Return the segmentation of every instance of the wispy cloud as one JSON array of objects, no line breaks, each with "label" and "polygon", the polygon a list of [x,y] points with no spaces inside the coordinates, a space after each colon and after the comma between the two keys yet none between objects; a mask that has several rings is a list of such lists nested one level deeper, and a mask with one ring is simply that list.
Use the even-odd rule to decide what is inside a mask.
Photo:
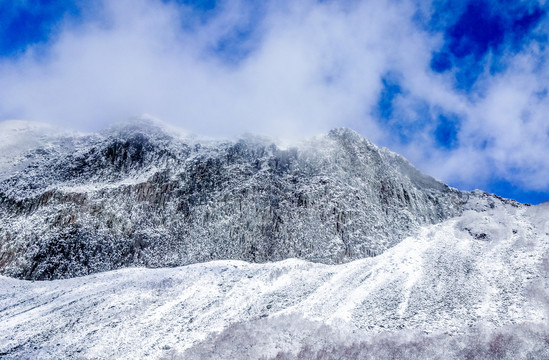
[{"label": "wispy cloud", "polygon": [[[194,132],[214,136],[256,132],[282,137],[299,137],[324,131],[337,126],[351,126],[379,144],[401,152],[423,170],[451,184],[465,188],[481,187],[494,192],[502,181],[528,190],[549,193],[549,146],[548,95],[549,77],[546,4],[532,1],[506,4],[444,1],[427,2],[403,1],[246,1],[208,2],[198,7],[191,1],[121,0],[85,8],[75,0],[74,6],[57,12],[63,16],[47,18],[45,36],[5,52],[0,62],[0,119],[19,118],[49,122],[89,130],[99,129],[112,122],[145,112]],[[21,9],[31,6],[20,1]]]}]

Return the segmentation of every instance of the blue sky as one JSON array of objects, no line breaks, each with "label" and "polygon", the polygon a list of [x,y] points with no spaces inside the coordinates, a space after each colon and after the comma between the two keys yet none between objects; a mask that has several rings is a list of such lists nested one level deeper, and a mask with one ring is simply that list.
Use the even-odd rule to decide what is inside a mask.
[{"label": "blue sky", "polygon": [[298,138],[324,132],[339,126],[351,127],[378,144],[399,152],[420,169],[460,189],[481,189],[524,202],[537,203],[549,200],[549,5],[543,1],[418,1],[414,0],[326,1],[258,1],[126,0],[108,1],[52,0],[46,1],[0,0],[0,120],[19,119],[38,121],[89,131],[100,129],[115,121],[146,113],[199,134],[214,136],[232,136],[250,131],[282,138]]}]

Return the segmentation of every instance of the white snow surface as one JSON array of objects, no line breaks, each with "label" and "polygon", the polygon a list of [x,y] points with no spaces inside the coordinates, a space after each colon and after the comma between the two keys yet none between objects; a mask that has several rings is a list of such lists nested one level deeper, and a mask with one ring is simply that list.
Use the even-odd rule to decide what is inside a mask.
[{"label": "white snow surface", "polygon": [[[378,256],[340,265],[326,265],[291,259],[274,263],[254,264],[238,261],[217,261],[174,268],[153,269],[131,268],[64,280],[31,282],[0,276],[0,357],[8,359],[57,359],[64,358],[99,359],[122,358],[126,359],[163,358],[180,354],[182,358],[193,358],[193,349],[235,324],[293,318],[324,324],[336,330],[340,337],[350,342],[370,335],[388,332],[414,332],[459,334],[472,325],[496,328],[514,324],[533,324],[547,330],[549,323],[549,206],[540,205],[529,207],[502,206],[484,212],[466,211],[462,216],[422,228],[417,236],[410,237]],[[233,354],[235,358],[275,357],[280,351],[295,353],[306,333],[290,326],[286,330],[264,337]],[[208,356],[212,358],[225,358],[212,347]]]}]

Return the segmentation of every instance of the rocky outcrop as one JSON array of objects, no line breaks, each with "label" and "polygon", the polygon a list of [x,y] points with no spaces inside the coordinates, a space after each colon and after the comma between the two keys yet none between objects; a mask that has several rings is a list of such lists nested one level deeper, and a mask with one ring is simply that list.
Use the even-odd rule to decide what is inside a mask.
[{"label": "rocky outcrop", "polygon": [[495,203],[507,201],[487,194],[459,192],[419,172],[400,156],[375,146],[352,130],[337,129],[324,136],[284,149],[265,139],[248,138],[233,142],[204,142],[172,136],[152,123],[130,123],[95,135],[75,137],[44,148],[31,149],[12,161],[12,171],[5,171],[0,181],[0,274],[29,279],[50,279],[76,276],[128,266],[174,266],[216,259],[237,259],[255,262],[273,261],[294,257],[326,263],[338,263],[382,253],[424,224],[436,223],[472,208],[480,211]]}]

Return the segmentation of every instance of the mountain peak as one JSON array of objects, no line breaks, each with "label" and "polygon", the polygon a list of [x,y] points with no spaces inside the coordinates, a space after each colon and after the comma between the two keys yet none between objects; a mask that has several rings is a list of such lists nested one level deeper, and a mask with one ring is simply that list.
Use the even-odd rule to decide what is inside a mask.
[{"label": "mountain peak", "polygon": [[144,116],[134,117],[114,123],[100,132],[101,135],[106,136],[110,136],[126,138],[139,134],[149,137],[164,138],[178,138],[182,139],[190,137],[189,133],[183,129],[179,128],[148,115],[142,115]]},{"label": "mountain peak", "polygon": [[346,127],[338,127],[340,128],[335,128],[329,131],[327,136],[331,138],[357,142],[361,142],[366,140],[366,138],[354,130],[351,129]]},{"label": "mountain peak", "polygon": [[[43,144],[9,162],[0,177],[0,239],[13,244],[0,249],[0,273],[20,277],[40,279],[66,277],[130,266],[173,266],[218,259],[229,259],[259,262],[296,258],[333,264],[382,253],[425,224],[436,223],[464,212],[470,195],[453,190],[418,171],[401,157],[372,144],[356,132],[345,128],[334,129],[324,137],[309,140],[305,145],[285,149],[276,147],[272,142],[246,140],[199,143],[173,134],[166,125],[153,119],[138,118],[115,124],[97,136],[89,136]],[[23,254],[24,261],[10,257],[14,251]],[[25,224],[25,232],[11,232],[21,224]],[[481,199],[474,205],[481,208],[486,201]]]},{"label": "mountain peak", "polygon": [[151,136],[160,136],[162,137],[169,136],[165,130],[166,125],[158,120],[151,118],[140,117],[138,118],[132,118],[114,123],[99,133],[106,136],[125,137],[140,134]]}]

